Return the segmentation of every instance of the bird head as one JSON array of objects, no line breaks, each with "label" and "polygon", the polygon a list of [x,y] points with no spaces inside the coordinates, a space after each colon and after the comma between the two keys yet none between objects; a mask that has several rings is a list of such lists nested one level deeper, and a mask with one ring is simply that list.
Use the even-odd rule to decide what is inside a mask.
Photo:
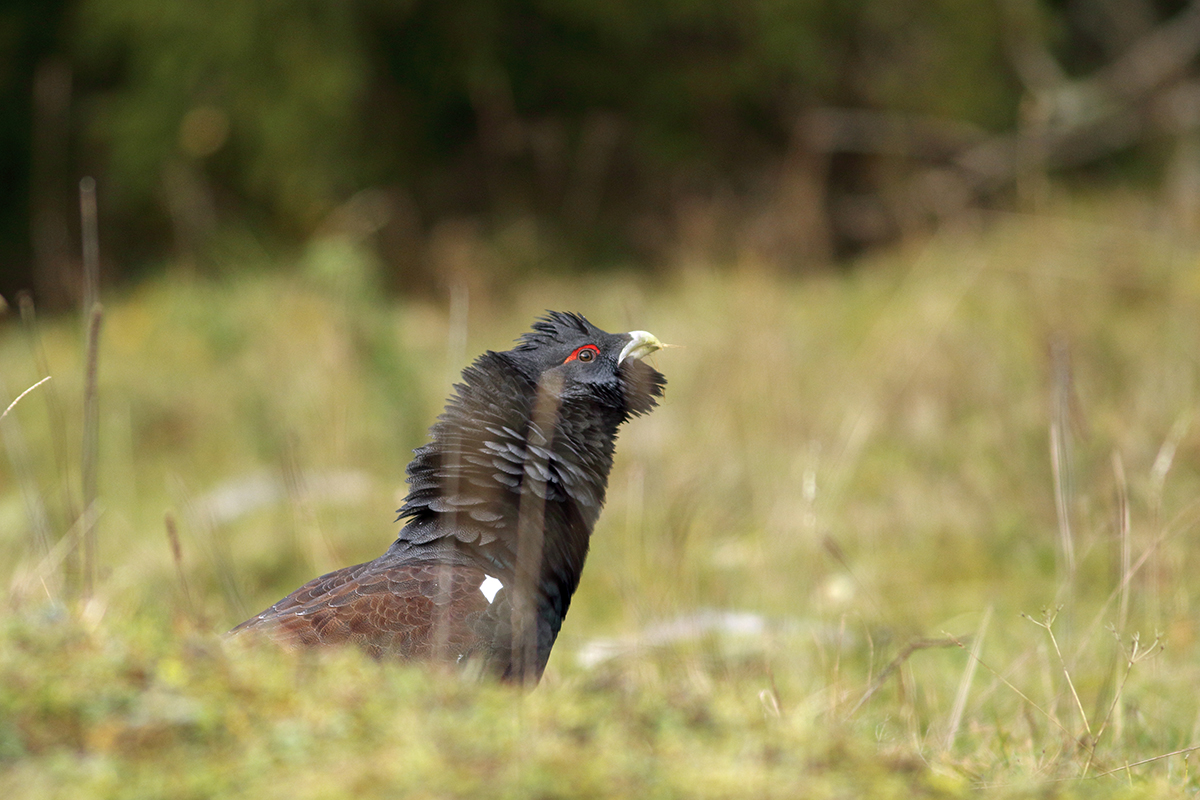
[{"label": "bird head", "polygon": [[666,382],[663,375],[642,361],[644,357],[665,346],[650,332],[608,333],[596,327],[578,313],[548,312],[535,322],[531,331],[521,336],[510,355],[521,370],[546,391],[550,391],[563,401],[588,400],[620,411],[622,419],[647,412],[655,406]]},{"label": "bird head", "polygon": [[[578,314],[548,312],[508,352],[487,351],[463,371],[462,378],[431,431],[431,442],[418,449],[408,468],[410,490],[399,516],[425,522],[444,513],[455,523],[453,534],[465,543],[481,533],[476,529],[512,530],[521,504],[512,499],[529,489],[553,504],[570,501],[585,534],[589,534],[602,506],[618,427],[632,416],[648,413],[662,394],[667,379],[641,359],[664,345],[646,331],[612,334],[600,330]],[[401,539],[413,542],[442,533],[418,527],[401,533]],[[484,532],[479,541],[485,545],[500,533]],[[469,518],[470,526],[457,525]]]}]

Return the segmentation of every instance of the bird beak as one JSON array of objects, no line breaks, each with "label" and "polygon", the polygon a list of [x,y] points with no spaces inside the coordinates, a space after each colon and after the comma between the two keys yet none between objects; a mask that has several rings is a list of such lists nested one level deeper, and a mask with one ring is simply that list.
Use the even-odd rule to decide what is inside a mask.
[{"label": "bird beak", "polygon": [[652,353],[665,347],[654,335],[646,331],[639,330],[627,333],[631,340],[623,348],[619,354],[618,363],[623,363],[628,358],[639,360]]}]

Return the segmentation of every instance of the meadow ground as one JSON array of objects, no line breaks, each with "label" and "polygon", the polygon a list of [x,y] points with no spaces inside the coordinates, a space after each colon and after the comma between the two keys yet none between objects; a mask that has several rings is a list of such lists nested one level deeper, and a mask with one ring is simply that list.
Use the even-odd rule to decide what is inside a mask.
[{"label": "meadow ground", "polygon": [[[538,277],[457,295],[453,313],[432,302],[383,300],[369,285],[370,263],[352,248],[315,244],[296,271],[257,265],[214,279],[174,273],[107,297],[99,354],[96,513],[83,513],[84,337],[78,318],[0,319],[0,408],[49,373],[0,423],[0,580],[8,589],[0,615],[0,795],[10,798],[657,797],[1185,797],[1200,789],[1192,764],[1200,755],[1200,641],[1197,626],[1200,554],[1200,241],[1160,221],[1152,204],[1110,199],[953,229],[837,274],[783,277],[749,263],[691,266],[654,281],[616,272],[571,279]],[[607,330],[647,329],[680,347],[652,357],[670,381],[664,405],[625,427],[592,555],[542,685],[528,694],[415,667],[376,664],[352,651],[303,656],[223,643],[219,633],[316,574],[377,556],[393,538],[407,459],[436,415],[457,371],[482,349],[502,349],[545,308],[581,311]],[[79,604],[79,541],[93,518],[98,542],[94,596]]]}]

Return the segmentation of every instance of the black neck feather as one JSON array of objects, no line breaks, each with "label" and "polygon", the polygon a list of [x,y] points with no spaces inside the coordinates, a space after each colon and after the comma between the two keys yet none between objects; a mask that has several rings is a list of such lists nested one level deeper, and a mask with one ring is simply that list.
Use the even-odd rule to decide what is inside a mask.
[{"label": "black neck feather", "polygon": [[516,575],[521,538],[532,521],[540,522],[539,589],[561,600],[561,614],[578,583],[593,527],[603,506],[617,428],[628,414],[619,407],[577,400],[562,401],[540,389],[509,353],[487,352],[463,373],[463,380],[431,431],[431,443],[419,448],[407,471],[410,490],[399,516],[407,521],[394,548],[469,555],[504,575]]}]

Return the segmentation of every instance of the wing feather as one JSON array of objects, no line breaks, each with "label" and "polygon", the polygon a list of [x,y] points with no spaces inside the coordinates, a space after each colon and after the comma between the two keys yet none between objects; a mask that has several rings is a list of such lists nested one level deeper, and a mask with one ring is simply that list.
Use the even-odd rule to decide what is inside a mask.
[{"label": "wing feather", "polygon": [[476,622],[492,606],[480,588],[488,576],[478,567],[429,563],[388,566],[370,562],[326,574],[304,585],[262,613],[239,625],[231,633],[255,632],[288,647],[336,646],[353,643],[382,658],[455,660],[479,654],[487,657],[496,644],[481,637]]}]

